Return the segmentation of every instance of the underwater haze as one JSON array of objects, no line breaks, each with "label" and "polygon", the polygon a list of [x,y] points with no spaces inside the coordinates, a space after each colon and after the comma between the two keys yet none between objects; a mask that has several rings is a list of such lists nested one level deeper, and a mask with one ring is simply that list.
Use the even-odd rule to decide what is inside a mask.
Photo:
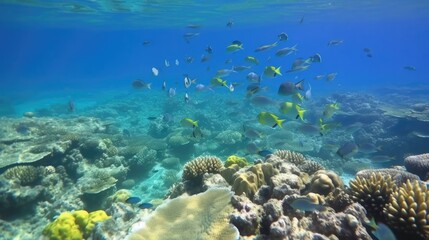
[{"label": "underwater haze", "polygon": [[0,217],[0,239],[300,239],[304,236],[310,239],[429,239],[429,193],[426,186],[429,179],[429,1],[374,0],[350,1],[279,0],[269,1],[158,1],[106,0],[80,1],[3,0],[0,4]]}]

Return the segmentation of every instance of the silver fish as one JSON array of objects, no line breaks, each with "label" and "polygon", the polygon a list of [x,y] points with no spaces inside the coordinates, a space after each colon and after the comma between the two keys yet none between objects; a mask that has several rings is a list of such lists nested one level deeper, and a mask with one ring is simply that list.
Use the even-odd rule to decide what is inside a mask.
[{"label": "silver fish", "polygon": [[176,94],[176,89],[174,88],[170,88],[168,92],[169,97],[174,97]]}]

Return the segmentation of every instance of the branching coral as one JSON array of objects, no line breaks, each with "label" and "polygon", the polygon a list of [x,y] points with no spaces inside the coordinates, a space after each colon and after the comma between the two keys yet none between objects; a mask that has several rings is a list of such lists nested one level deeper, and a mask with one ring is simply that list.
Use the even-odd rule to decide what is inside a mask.
[{"label": "branching coral", "polygon": [[426,185],[418,181],[408,181],[399,188],[399,189],[391,194],[389,203],[385,207],[383,211],[390,226],[402,233],[402,232],[410,236],[415,236],[424,239],[429,239],[429,193]]},{"label": "branching coral", "polygon": [[396,190],[396,186],[392,180],[391,175],[384,175],[380,173],[372,173],[369,178],[365,178],[357,177],[353,180],[350,181],[351,195],[353,200],[361,204],[367,211],[369,216],[374,217],[378,221],[382,221],[384,217],[382,211],[388,202],[391,194]]},{"label": "branching coral", "polygon": [[35,167],[33,166],[28,166],[25,165],[21,166],[16,166],[9,169],[4,172],[3,174],[6,179],[17,180],[19,181],[21,185],[31,185],[33,184],[40,179],[41,175],[43,172],[42,168]]},{"label": "branching coral", "polygon": [[306,160],[304,156],[300,153],[295,152],[287,150],[277,150],[274,154],[283,159],[296,165],[303,164]]},{"label": "branching coral", "polygon": [[218,157],[212,156],[201,156],[196,158],[185,164],[183,171],[183,177],[182,175],[183,180],[193,180],[202,177],[203,174],[208,173],[220,173],[223,167],[223,163]]}]

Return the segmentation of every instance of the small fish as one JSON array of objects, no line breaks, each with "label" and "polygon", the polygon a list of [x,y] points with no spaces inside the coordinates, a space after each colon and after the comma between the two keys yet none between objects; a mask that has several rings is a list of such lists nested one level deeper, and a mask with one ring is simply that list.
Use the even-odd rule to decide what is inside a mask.
[{"label": "small fish", "polygon": [[404,66],[404,69],[410,71],[416,71],[416,67],[409,65],[408,66]]},{"label": "small fish", "polygon": [[306,100],[310,100],[312,96],[311,90],[311,86],[312,85],[308,84],[309,86],[309,88],[305,93],[304,97]]},{"label": "small fish", "polygon": [[259,75],[254,72],[251,72],[247,74],[246,78],[249,82],[254,83],[258,83],[258,85],[261,81],[261,79]]},{"label": "small fish", "polygon": [[243,59],[247,62],[252,63],[256,65],[260,64],[259,63],[259,60],[256,58],[252,56],[248,56]]},{"label": "small fish", "polygon": [[230,91],[231,92],[233,92],[235,89],[234,84],[231,83],[228,88]]},{"label": "small fish", "polygon": [[153,67],[152,68],[152,72],[154,76],[158,76],[159,72],[159,70],[157,68]]},{"label": "small fish", "polygon": [[142,200],[138,197],[131,197],[127,198],[125,202],[131,204],[136,204],[140,202]]},{"label": "small fish", "polygon": [[290,73],[295,72],[303,71],[307,70],[310,66],[311,65],[299,65],[301,66],[297,66],[286,71],[286,73]]},{"label": "small fish", "polygon": [[365,48],[362,50],[366,53],[370,53],[371,51],[371,49],[367,48]]},{"label": "small fish", "polygon": [[192,63],[194,59],[192,58],[194,57],[189,56],[185,58],[185,62],[188,63]]},{"label": "small fish", "polygon": [[232,59],[226,59],[224,63],[227,64],[231,64],[232,63]]},{"label": "small fish", "polygon": [[179,66],[179,60],[177,58],[175,61],[175,65],[178,66]]},{"label": "small fish", "polygon": [[189,103],[189,99],[190,101],[188,93],[185,93],[184,99],[186,103]]},{"label": "small fish", "polygon": [[75,104],[73,100],[69,100],[68,105],[68,112],[74,112],[75,110]]},{"label": "small fish", "polygon": [[221,69],[216,72],[216,77],[226,77],[230,75],[231,73],[235,73],[236,71],[233,69]]},{"label": "small fish", "polygon": [[141,209],[148,209],[153,208],[153,204],[149,203],[142,203],[137,206]]},{"label": "small fish", "polygon": [[316,210],[320,211],[324,211],[326,208],[325,206],[318,204],[314,203],[310,198],[306,197],[300,197],[302,198],[297,198],[292,201],[289,205],[295,209],[307,212],[312,212]]},{"label": "small fish", "polygon": [[298,52],[297,45],[292,46],[294,47],[286,47],[278,50],[275,55],[279,57],[286,56],[296,52],[297,50]]},{"label": "small fish", "polygon": [[314,77],[314,80],[320,80],[325,78],[327,76],[323,75],[318,75]]},{"label": "small fish", "polygon": [[232,27],[234,23],[232,20],[229,20],[226,24],[226,25],[228,28],[232,28]]},{"label": "small fish", "polygon": [[335,113],[339,110],[340,106],[338,103],[330,103],[332,104],[327,104],[325,107],[324,111],[323,112],[323,117],[324,119],[328,119],[332,118],[332,117],[334,114]]},{"label": "small fish", "polygon": [[142,44],[143,45],[145,46],[151,44],[151,41],[147,40],[144,40]]},{"label": "small fish", "polygon": [[212,78],[210,82],[212,86],[223,86],[228,88],[230,86],[228,86],[226,81],[218,77],[214,77],[216,78]]},{"label": "small fish", "polygon": [[189,24],[188,23],[187,28],[196,29],[202,28],[201,27],[201,25],[195,24]]},{"label": "small fish", "polygon": [[304,21],[304,16],[300,19],[299,24],[302,24]]},{"label": "small fish", "polygon": [[341,158],[345,158],[350,156],[354,154],[358,151],[358,145],[353,142],[349,142],[344,144],[337,150],[336,154],[337,153]]},{"label": "small fish", "polygon": [[296,83],[291,82],[287,81],[283,82],[279,87],[278,92],[279,95],[286,96],[297,94],[298,90],[303,90],[303,86],[305,79],[301,80]]},{"label": "small fish", "polygon": [[263,157],[265,157],[269,155],[273,154],[273,152],[268,150],[263,150],[256,152],[259,153],[257,154]]},{"label": "small fish", "polygon": [[343,43],[343,40],[332,40],[328,42],[328,46],[335,46],[339,45]]},{"label": "small fish", "polygon": [[157,119],[157,117],[152,117],[154,116],[150,117],[147,117],[147,119],[153,121]]},{"label": "small fish", "polygon": [[326,75],[326,79],[328,82],[332,81],[336,78],[337,74],[338,73],[330,73]]},{"label": "small fish", "polygon": [[189,42],[189,40],[194,38],[200,35],[200,33],[187,32],[189,33],[185,33],[183,36],[187,42],[188,40]]},{"label": "small fish", "polygon": [[195,79],[191,80],[187,75],[184,79],[184,84],[185,88],[189,88],[192,84],[195,84],[197,79]]},{"label": "small fish", "polygon": [[215,91],[209,87],[206,86],[202,84],[198,84],[195,86],[195,90],[200,92],[202,91],[209,90],[213,92]]},{"label": "small fish", "polygon": [[143,88],[151,89],[151,83],[145,83],[144,81],[137,79],[138,80],[134,80],[132,84],[133,88],[138,89],[145,89]]},{"label": "small fish", "polygon": [[259,123],[263,125],[267,125],[273,128],[277,127],[278,125],[281,129],[282,127],[282,125],[285,120],[283,119],[279,119],[279,117],[272,113],[268,112],[262,112],[258,114],[257,119]]},{"label": "small fish", "polygon": [[170,65],[169,61],[165,59],[164,62],[164,63],[166,67],[170,67]]},{"label": "small fish", "polygon": [[205,50],[208,54],[212,54],[213,52],[213,50],[211,46],[207,46],[205,49]]},{"label": "small fish", "polygon": [[307,111],[304,109],[298,104],[291,102],[283,102],[280,106],[280,112],[291,118],[297,119],[299,118],[302,120],[304,120],[304,113]]},{"label": "small fish", "polygon": [[242,71],[251,69],[251,67],[249,66],[235,66],[231,69],[233,69],[233,71],[240,72]]},{"label": "small fish", "polygon": [[201,62],[203,63],[209,61],[211,59],[211,55],[204,55],[204,53],[201,57],[200,63]]},{"label": "small fish", "polygon": [[395,240],[397,239],[392,230],[386,225],[382,223],[378,223],[376,229],[371,233],[379,240]]},{"label": "small fish", "polygon": [[253,105],[260,106],[265,106],[274,105],[276,102],[270,98],[269,98],[265,96],[259,95],[257,96],[253,96],[250,101]]},{"label": "small fish", "polygon": [[286,33],[282,32],[283,33],[278,34],[278,36],[277,36],[279,41],[287,41],[288,39],[288,35]]},{"label": "small fish", "polygon": [[274,42],[274,43],[266,45],[263,45],[255,49],[254,52],[258,52],[265,51],[274,47],[277,46],[278,42]]},{"label": "small fish", "polygon": [[384,155],[377,155],[369,157],[370,160],[375,163],[385,163],[390,162],[396,159],[395,158],[395,157]]},{"label": "small fish", "polygon": [[194,127],[192,128],[198,127],[198,121],[195,121],[189,118],[183,118],[180,123],[182,123],[180,124],[184,127]]},{"label": "small fish", "polygon": [[251,97],[252,95],[257,93],[261,91],[262,90],[266,90],[269,88],[267,87],[262,87],[258,84],[251,84],[247,86],[246,91],[246,95],[247,97]]},{"label": "small fish", "polygon": [[200,128],[201,127],[196,126],[198,127],[194,127],[192,134],[193,137],[195,138],[199,138],[203,137],[203,134]]},{"label": "small fish", "polygon": [[166,90],[167,86],[166,85],[166,81],[163,81],[162,88],[163,91]]},{"label": "small fish", "polygon": [[267,66],[264,71],[264,76],[268,77],[272,77],[273,78],[277,76],[278,75],[282,76],[280,69],[282,67],[275,68],[277,67],[271,66]]},{"label": "small fish", "polygon": [[168,93],[169,97],[174,97],[176,94],[176,89],[174,88],[169,88],[169,89]]},{"label": "small fish", "polygon": [[316,54],[308,58],[308,62],[309,61],[313,63],[316,62],[320,63],[322,60],[321,55],[317,53]]}]

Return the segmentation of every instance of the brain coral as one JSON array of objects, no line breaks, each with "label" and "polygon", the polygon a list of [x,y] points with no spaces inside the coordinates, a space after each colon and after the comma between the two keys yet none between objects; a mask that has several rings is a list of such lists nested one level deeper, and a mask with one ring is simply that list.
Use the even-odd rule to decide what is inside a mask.
[{"label": "brain coral", "polygon": [[411,182],[409,180],[396,191],[391,194],[389,203],[386,206],[383,211],[386,216],[387,222],[391,227],[408,236],[416,236],[416,238],[409,238],[413,239],[419,238],[424,239],[429,239],[429,193],[426,185],[416,180]]},{"label": "brain coral", "polygon": [[380,173],[372,173],[369,178],[356,177],[355,179],[350,181],[351,195],[353,200],[361,204],[367,211],[369,215],[373,217],[378,221],[382,221],[384,217],[383,212],[383,208],[385,207],[389,200],[390,195],[396,190],[396,186],[392,179],[390,175],[384,175]]},{"label": "brain coral", "polygon": [[408,171],[417,175],[422,179],[425,180],[429,178],[429,152],[425,154],[410,156],[409,156],[404,160],[404,164],[407,170]]},{"label": "brain coral", "polygon": [[322,194],[323,195],[327,195],[331,192],[332,192],[337,188],[341,188],[345,187],[341,179],[335,172],[331,171],[323,170],[318,170],[313,176],[311,180],[310,187],[310,191],[316,193]]},{"label": "brain coral", "polygon": [[220,173],[223,167],[223,163],[218,157],[212,156],[200,156],[185,164],[183,172],[183,177],[182,175],[183,180],[192,180],[200,177],[206,173]]},{"label": "brain coral", "polygon": [[238,196],[245,193],[247,197],[252,198],[256,192],[262,185],[266,185],[271,184],[271,177],[279,173],[278,172],[271,163],[264,163],[263,164],[259,164],[249,167],[246,172],[242,173],[238,173],[235,175],[235,179],[232,185],[232,188]]}]

